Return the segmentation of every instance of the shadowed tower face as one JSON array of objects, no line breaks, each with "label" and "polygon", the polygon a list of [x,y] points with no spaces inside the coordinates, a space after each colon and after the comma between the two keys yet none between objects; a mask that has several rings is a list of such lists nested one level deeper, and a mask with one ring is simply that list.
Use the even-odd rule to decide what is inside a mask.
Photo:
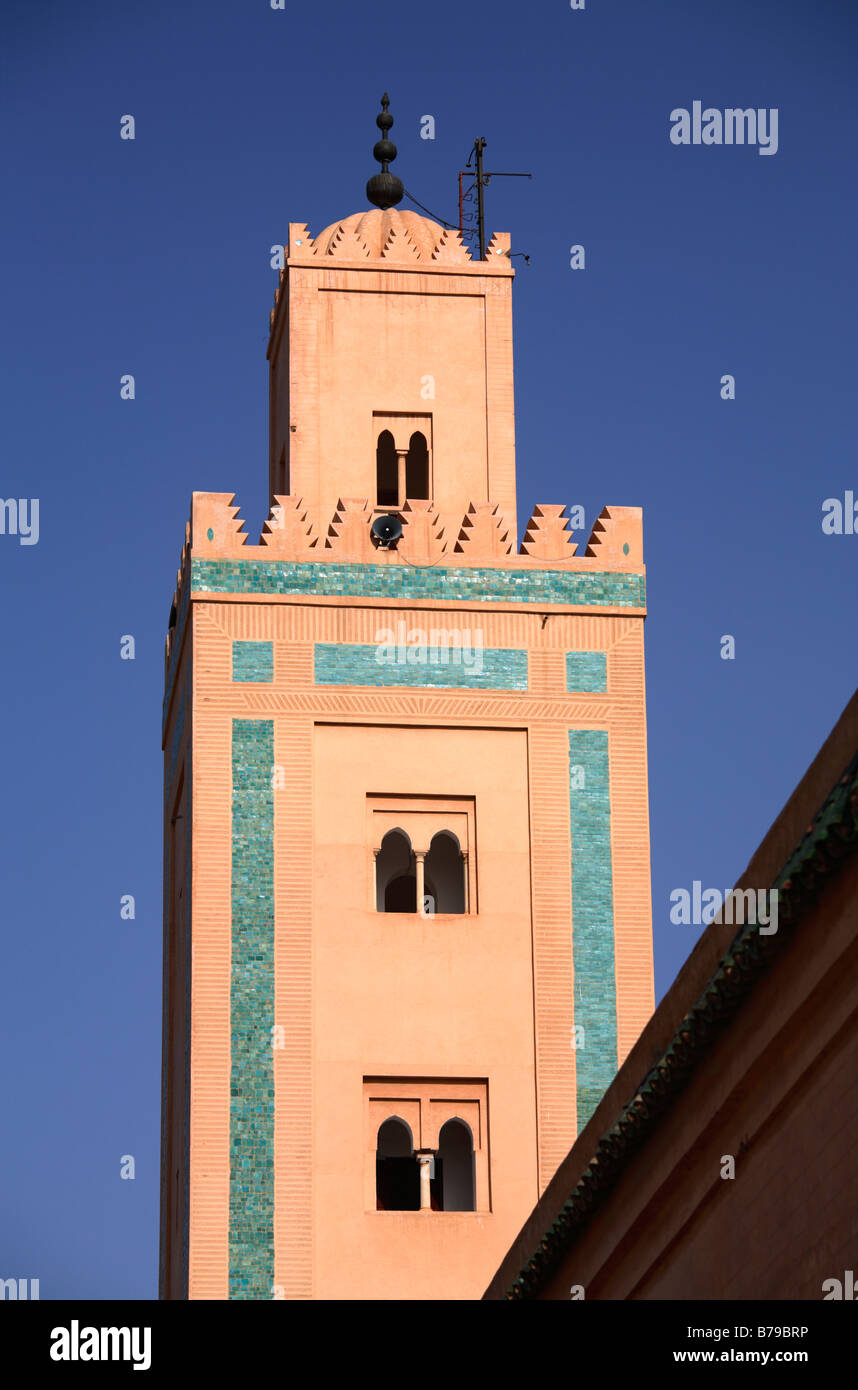
[{"label": "shadowed tower face", "polygon": [[477,1298],[653,1009],[643,656],[644,573],[639,509],[605,507],[580,554],[561,504],[536,506],[517,547],[509,237],[497,234],[474,261],[456,233],[400,208],[387,98],[383,99],[368,198],[374,204],[315,235],[293,222],[270,327],[271,511],[258,544],[250,544],[231,494],[195,493],[168,634],[165,701],[165,968],[161,1288],[165,1298]]}]

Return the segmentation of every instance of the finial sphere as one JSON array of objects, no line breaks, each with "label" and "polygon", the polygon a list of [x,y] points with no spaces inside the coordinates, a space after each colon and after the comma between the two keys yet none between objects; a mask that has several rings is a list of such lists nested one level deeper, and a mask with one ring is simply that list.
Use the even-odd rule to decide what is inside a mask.
[{"label": "finial sphere", "polygon": [[381,164],[381,171],[371,177],[366,186],[366,194],[369,201],[381,209],[387,209],[399,203],[404,195],[404,188],[400,179],[389,171],[389,165],[397,154],[397,146],[386,136],[395,121],[388,111],[389,97],[385,91],[381,99],[382,111],[376,116],[376,123],[383,137],[375,143],[373,151],[374,158]]},{"label": "finial sphere", "polygon": [[397,152],[397,148],[393,142],[386,139],[383,139],[376,142],[373,149],[373,154],[376,160],[380,163],[393,160],[396,156]]},{"label": "finial sphere", "polygon": [[404,188],[400,179],[394,174],[388,171],[383,171],[372,176],[366,184],[366,194],[368,201],[383,210],[393,207],[401,201],[404,195]]}]

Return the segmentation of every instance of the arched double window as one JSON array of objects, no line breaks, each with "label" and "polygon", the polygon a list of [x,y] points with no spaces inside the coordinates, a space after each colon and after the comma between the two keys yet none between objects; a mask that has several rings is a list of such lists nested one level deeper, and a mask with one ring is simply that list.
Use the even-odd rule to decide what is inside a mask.
[{"label": "arched double window", "polygon": [[466,912],[466,864],[456,835],[450,831],[439,831],[433,835],[428,852],[414,851],[408,836],[401,829],[393,829],[385,835],[376,857],[376,909],[381,912],[413,913],[422,908],[425,915],[446,914],[460,914]]},{"label": "arched double window", "polygon": [[384,428],[378,436],[376,452],[376,506],[397,509],[404,507],[406,499],[416,499],[428,500],[430,496],[429,450],[426,437],[420,429],[411,433],[407,449],[397,446],[392,431]]},{"label": "arched double window", "polygon": [[475,1154],[471,1129],[465,1121],[455,1118],[447,1121],[440,1130],[438,1151],[414,1152],[412,1132],[407,1123],[398,1116],[392,1116],[380,1125],[377,1137],[376,1160],[376,1210],[414,1211],[419,1210],[476,1211]]}]

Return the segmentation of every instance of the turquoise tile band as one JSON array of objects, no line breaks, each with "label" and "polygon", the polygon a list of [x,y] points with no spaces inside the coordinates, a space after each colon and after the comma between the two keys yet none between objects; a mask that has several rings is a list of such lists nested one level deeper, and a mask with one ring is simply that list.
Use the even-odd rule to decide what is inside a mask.
[{"label": "turquoise tile band", "polygon": [[569,730],[569,758],[572,873],[573,959],[575,981],[574,1022],[584,1033],[576,1048],[576,1088],[578,1132],[585,1126],[617,1071],[617,1038],[608,735],[604,730]]},{"label": "turquoise tile band", "polygon": [[458,688],[527,691],[528,652],[513,650],[472,648],[463,650],[421,646],[392,650],[393,659],[386,659],[389,654],[380,645],[358,644],[315,644],[315,679],[317,684],[386,687]]},{"label": "turquoise tile band", "polygon": [[229,1299],[271,1299],[274,1276],[274,1079],[273,1072],[274,974],[273,789],[274,737],[272,721],[234,720],[232,727],[232,855],[231,1052],[229,1242]]},{"label": "turquoise tile band", "polygon": [[341,597],[388,598],[398,600],[420,599],[450,602],[502,602],[643,608],[645,604],[645,579],[641,574],[601,571],[594,572],[480,568],[306,562],[271,560],[193,560],[191,564],[191,588],[196,593],[313,594]]}]

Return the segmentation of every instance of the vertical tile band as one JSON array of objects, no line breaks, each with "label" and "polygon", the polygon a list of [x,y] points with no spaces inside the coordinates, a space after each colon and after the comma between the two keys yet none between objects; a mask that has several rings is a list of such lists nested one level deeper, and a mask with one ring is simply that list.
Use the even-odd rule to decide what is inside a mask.
[{"label": "vertical tile band", "polygon": [[230,1101],[229,1291],[230,1299],[271,1299],[274,1271],[274,1081],[273,1077],[274,973],[273,798],[274,730],[271,720],[234,720],[232,727],[231,1040]]},{"label": "vertical tile band", "polygon": [[585,1126],[617,1071],[617,1025],[614,946],[608,735],[604,730],[569,730],[569,748],[574,988],[574,1022],[583,1031],[576,1034],[576,1092],[578,1133]]}]

